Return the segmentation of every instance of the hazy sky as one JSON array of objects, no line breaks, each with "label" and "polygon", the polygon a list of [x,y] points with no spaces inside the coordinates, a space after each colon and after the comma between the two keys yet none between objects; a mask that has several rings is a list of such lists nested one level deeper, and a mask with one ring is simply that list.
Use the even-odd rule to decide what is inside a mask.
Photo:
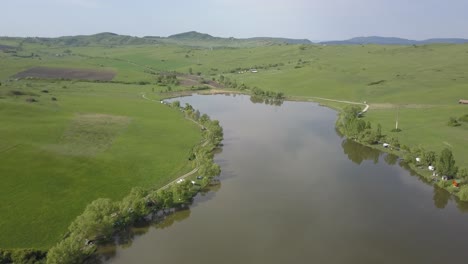
[{"label": "hazy sky", "polygon": [[197,0],[69,0],[0,0],[0,36],[57,36],[111,32],[136,36],[164,36],[193,30],[217,36],[228,37],[243,37],[268,36],[298,38],[307,38],[313,40],[330,40],[372,35],[401,37],[415,39],[423,39],[437,37],[459,37],[468,38],[468,0]]}]

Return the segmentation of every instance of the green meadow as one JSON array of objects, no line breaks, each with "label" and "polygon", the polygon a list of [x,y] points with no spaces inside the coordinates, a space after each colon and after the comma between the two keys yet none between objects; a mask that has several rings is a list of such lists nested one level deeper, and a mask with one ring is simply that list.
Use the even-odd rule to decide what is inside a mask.
[{"label": "green meadow", "polygon": [[[145,92],[150,98],[161,99],[168,87],[157,84],[156,78],[160,73],[173,71],[186,74],[190,71],[207,79],[219,79],[221,75],[237,82],[266,90],[285,93],[288,97],[304,101],[314,100],[338,109],[345,105],[311,98],[316,97],[369,103],[371,108],[364,118],[382,126],[384,134],[391,134],[397,115],[402,132],[395,134],[402,144],[439,151],[446,147],[451,148],[459,166],[468,168],[468,122],[456,127],[447,126],[448,119],[468,114],[468,105],[458,105],[458,99],[468,99],[468,45],[381,46],[377,45],[333,46],[311,45],[277,45],[253,47],[230,48],[190,47],[170,44],[72,47],[25,43],[16,54],[0,52],[0,178],[2,182],[0,213],[0,248],[25,247],[48,248],[63,236],[69,223],[81,212],[88,203],[99,197],[122,198],[135,186],[162,186],[179,175],[190,170],[188,161],[189,151],[200,139],[198,128],[192,123],[184,119],[181,113],[158,103],[142,99],[140,93]],[[56,68],[78,68],[115,71],[116,75],[112,82],[101,83],[82,81],[15,79],[17,73],[36,66]],[[4,43],[0,39],[0,44],[19,45],[12,40]],[[26,102],[27,97],[38,99],[35,103]],[[182,90],[188,87],[172,86],[172,90]],[[23,95],[16,95],[11,91],[21,91]],[[246,70],[256,68],[257,74]]]},{"label": "green meadow", "polygon": [[[0,212],[0,248],[27,247],[48,248],[57,242],[65,233],[70,222],[83,211],[87,204],[100,197],[108,197],[117,200],[127,195],[131,188],[136,186],[151,187],[161,186],[191,169],[188,159],[190,149],[201,140],[199,129],[177,111],[159,103],[142,99],[140,92],[150,93],[149,87],[115,84],[98,84],[83,82],[66,82],[21,81],[1,86],[0,113],[0,151],[1,161],[0,171],[2,186]],[[29,95],[11,96],[11,90],[24,92]],[[29,103],[24,100],[29,97],[37,99],[37,103]],[[51,101],[52,96],[58,101]]]}]

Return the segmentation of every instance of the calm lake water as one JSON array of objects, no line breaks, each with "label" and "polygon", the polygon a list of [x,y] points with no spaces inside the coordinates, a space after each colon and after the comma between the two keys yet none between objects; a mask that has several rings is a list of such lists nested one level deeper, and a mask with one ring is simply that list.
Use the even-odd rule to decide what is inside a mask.
[{"label": "calm lake water", "polygon": [[220,121],[225,133],[223,150],[214,157],[221,166],[220,185],[207,192],[198,195],[189,209],[169,216],[165,221],[148,227],[136,228],[124,244],[110,249],[108,262],[113,264],[128,263],[354,263],[466,263],[468,259],[468,204],[458,202],[444,191],[423,182],[420,178],[401,166],[397,158],[343,139],[335,131],[336,112],[313,103],[285,102],[280,106],[252,103],[250,97],[221,95],[207,96],[196,95],[179,99],[182,104],[189,103],[202,112]]}]

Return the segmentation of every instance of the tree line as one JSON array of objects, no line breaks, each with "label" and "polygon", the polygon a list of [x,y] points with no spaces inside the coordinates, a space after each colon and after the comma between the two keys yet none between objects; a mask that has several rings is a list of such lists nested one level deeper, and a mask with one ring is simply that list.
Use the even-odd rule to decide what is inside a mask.
[{"label": "tree line", "polygon": [[224,75],[220,75],[217,81],[221,84],[228,88],[236,89],[242,91],[250,91],[252,99],[256,102],[264,102],[264,103],[280,105],[284,101],[285,97],[284,93],[280,92],[266,91],[254,86],[255,87],[250,87],[244,83],[238,84],[236,80],[232,80]]},{"label": "tree line", "polygon": [[461,184],[459,188],[453,186],[452,182],[448,181],[438,181],[437,184],[443,188],[458,196],[461,200],[468,201],[468,172],[466,168],[459,168],[456,164],[454,155],[450,149],[445,148],[438,154],[434,151],[426,150],[421,147],[415,147],[411,148],[405,145],[401,145],[398,138],[394,136],[389,136],[382,134],[382,128],[380,124],[374,129],[369,121],[367,122],[362,119],[360,106],[347,106],[342,111],[337,122],[337,126],[340,132],[350,139],[367,145],[386,144],[390,148],[404,153],[404,159],[407,164],[411,164],[417,167],[432,166],[439,176],[445,176],[449,179],[454,179]]}]

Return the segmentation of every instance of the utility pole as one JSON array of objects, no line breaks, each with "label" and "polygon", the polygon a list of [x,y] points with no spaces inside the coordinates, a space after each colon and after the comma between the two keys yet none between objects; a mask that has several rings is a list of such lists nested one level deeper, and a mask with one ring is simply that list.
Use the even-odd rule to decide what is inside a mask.
[{"label": "utility pole", "polygon": [[396,121],[396,125],[395,129],[398,130],[398,126],[399,112],[399,106],[397,106],[397,112]]}]

